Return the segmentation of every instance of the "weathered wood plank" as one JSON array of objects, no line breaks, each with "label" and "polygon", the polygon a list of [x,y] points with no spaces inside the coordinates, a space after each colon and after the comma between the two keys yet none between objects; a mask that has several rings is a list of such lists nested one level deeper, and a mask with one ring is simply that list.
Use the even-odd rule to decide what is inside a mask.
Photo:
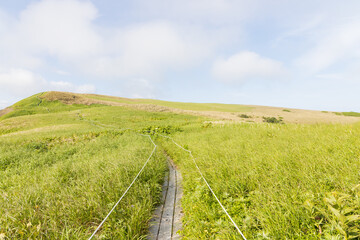
[{"label": "weathered wood plank", "polygon": [[182,195],[182,189],[181,185],[182,179],[180,174],[172,163],[170,158],[169,160],[169,172],[165,180],[163,187],[163,195],[162,204],[155,210],[153,218],[150,222],[149,234],[148,239],[155,240],[165,240],[179,239],[182,237],[177,233],[181,229],[182,223],[181,225],[182,211],[180,202]]}]

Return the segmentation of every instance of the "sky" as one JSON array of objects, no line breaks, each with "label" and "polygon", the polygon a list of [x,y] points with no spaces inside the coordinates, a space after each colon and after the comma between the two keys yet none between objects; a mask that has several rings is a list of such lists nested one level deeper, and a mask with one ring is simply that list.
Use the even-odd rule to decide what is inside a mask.
[{"label": "sky", "polygon": [[0,109],[36,93],[53,90],[83,93],[92,93],[135,98],[152,98],[172,101],[233,103],[333,111],[360,111],[360,1],[310,0],[294,1],[286,0],[93,0],[0,0]]}]

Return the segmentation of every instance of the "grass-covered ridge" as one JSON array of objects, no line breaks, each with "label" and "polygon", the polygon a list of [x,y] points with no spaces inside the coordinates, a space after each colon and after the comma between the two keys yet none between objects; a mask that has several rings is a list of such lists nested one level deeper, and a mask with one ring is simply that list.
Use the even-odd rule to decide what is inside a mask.
[{"label": "grass-covered ridge", "polygon": [[8,113],[0,117],[0,120],[20,116],[37,114],[46,113],[53,113],[57,112],[70,111],[78,109],[82,109],[92,107],[97,107],[102,105],[100,104],[93,104],[89,105],[83,104],[64,104],[61,99],[51,100],[44,99],[44,95],[48,93],[39,93],[18,102],[11,106],[12,110]]},{"label": "grass-covered ridge", "polygon": [[113,97],[106,96],[102,95],[88,94],[86,96],[92,99],[110,101],[121,103],[132,104],[152,104],[167,107],[180,109],[184,110],[203,111],[210,111],[233,112],[242,112],[251,110],[251,107],[245,105],[233,104],[229,104],[207,103],[192,103],[174,102],[158,100],[148,99],[133,99]]}]

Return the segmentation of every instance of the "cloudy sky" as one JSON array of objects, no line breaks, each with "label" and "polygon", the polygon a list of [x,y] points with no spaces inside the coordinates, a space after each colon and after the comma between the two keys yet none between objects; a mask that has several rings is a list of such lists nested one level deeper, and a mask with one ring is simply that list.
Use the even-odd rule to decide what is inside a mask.
[{"label": "cloudy sky", "polygon": [[214,102],[265,105],[324,110],[345,111],[360,111],[360,1],[310,0],[295,1],[285,0],[128,0],[20,0],[14,1],[0,0],[0,109],[23,98],[42,91],[54,90],[105,94],[126,97],[135,97],[192,102]]}]

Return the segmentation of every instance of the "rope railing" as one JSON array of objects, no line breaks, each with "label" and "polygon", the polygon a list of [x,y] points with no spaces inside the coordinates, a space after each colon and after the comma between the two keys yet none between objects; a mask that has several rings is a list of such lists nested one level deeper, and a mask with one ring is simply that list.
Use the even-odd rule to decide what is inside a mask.
[{"label": "rope railing", "polygon": [[98,226],[91,236],[90,235],[89,240],[91,240],[95,235],[107,219],[110,215],[115,209],[120,202],[124,197],[135,182],[144,169],[147,164],[151,158],[155,151],[157,147],[157,145],[153,142],[152,138],[148,135],[140,134],[140,135],[149,137],[150,140],[154,146],[154,148],[149,157],[146,161],[141,169],[135,177],[131,183],[120,198],[100,224]]},{"label": "rope railing", "polygon": [[170,139],[174,144],[183,150],[189,153],[196,167],[202,178],[213,195],[221,207],[222,209],[230,220],[238,232],[242,237],[245,240],[246,240],[246,238],[237,225],[226,209],[220,201],[215,193],[211,187],[208,182],[205,178],[198,165],[196,161],[196,159],[193,155],[191,151],[186,149],[173,140],[171,137],[160,134],[157,135]]},{"label": "rope railing", "polygon": [[[223,205],[217,196],[204,176],[197,163],[196,160],[191,151],[186,149],[176,142],[171,137],[157,133],[155,133],[159,136],[170,139],[174,144],[183,150],[189,153],[193,161],[193,162],[202,178],[212,194],[226,215],[230,220],[233,225],[244,240],[247,240],[245,236],[240,229],[236,223]],[[153,151],[148,159],[142,168],[128,188],[113,208],[90,237],[89,240],[93,237],[103,224],[125,195],[127,192],[131,187],[143,170],[153,154],[157,146],[149,135],[142,134],[138,133],[140,135],[149,137],[153,145],[155,146]],[[104,128],[103,126],[117,128],[114,126],[96,123],[100,125]],[[129,128],[126,130],[134,130]]]}]

